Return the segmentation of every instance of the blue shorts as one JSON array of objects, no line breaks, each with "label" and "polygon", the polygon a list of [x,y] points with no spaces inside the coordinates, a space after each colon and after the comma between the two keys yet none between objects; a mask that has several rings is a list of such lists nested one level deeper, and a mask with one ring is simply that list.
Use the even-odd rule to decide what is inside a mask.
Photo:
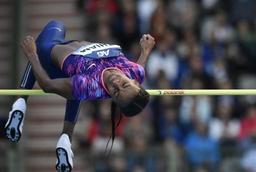
[{"label": "blue shorts", "polygon": [[50,78],[54,79],[55,78],[60,78],[69,77],[63,73],[59,67],[55,66],[52,62],[51,57],[51,53],[52,49],[55,45],[62,44],[66,44],[71,42],[73,41],[66,41],[65,38],[65,29],[64,24],[58,21],[52,20],[46,25],[36,40],[37,50],[38,55],[41,63],[43,67],[47,72]]}]

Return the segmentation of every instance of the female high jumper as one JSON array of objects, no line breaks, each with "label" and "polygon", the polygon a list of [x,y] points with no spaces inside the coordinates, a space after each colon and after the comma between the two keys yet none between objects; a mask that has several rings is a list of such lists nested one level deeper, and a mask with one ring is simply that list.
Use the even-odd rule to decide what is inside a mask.
[{"label": "female high jumper", "polygon": [[[144,69],[147,59],[155,43],[154,38],[148,34],[144,34],[140,40],[141,54],[136,63],[129,61],[124,55],[120,46],[100,43],[94,43],[83,41],[65,41],[65,29],[63,24],[58,21],[50,21],[44,28],[36,40],[32,36],[27,36],[21,44],[24,53],[29,62],[21,82],[20,88],[27,89],[32,89],[36,80],[43,90],[48,93],[55,93],[67,99],[63,131],[58,141],[56,148],[56,154],[57,158],[56,165],[56,171],[67,172],[72,171],[73,165],[73,153],[71,147],[72,133],[77,120],[80,102],[84,100],[91,100],[112,98],[112,113],[111,118],[114,119],[115,112],[117,107],[126,116],[134,116],[141,112],[145,107],[149,100],[149,95],[141,85],[145,77]],[[20,97],[15,101],[9,114],[9,118],[6,124],[5,129],[7,138],[13,142],[18,142],[21,136],[24,119],[25,117],[27,97]],[[112,119],[112,137],[114,137],[113,130],[115,127]]]}]

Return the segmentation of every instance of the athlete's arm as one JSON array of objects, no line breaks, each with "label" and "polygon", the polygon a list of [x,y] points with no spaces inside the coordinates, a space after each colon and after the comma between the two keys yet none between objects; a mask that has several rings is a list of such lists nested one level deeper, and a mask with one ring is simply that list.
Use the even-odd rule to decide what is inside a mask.
[{"label": "athlete's arm", "polygon": [[144,34],[140,40],[141,52],[139,59],[138,58],[137,63],[144,67],[145,67],[148,57],[151,51],[155,44],[155,40],[152,36],[148,34]]},{"label": "athlete's arm", "polygon": [[21,46],[25,55],[30,62],[31,62],[33,70],[33,72],[36,78],[39,85],[45,92],[50,93],[55,93],[60,95],[66,98],[71,99],[72,99],[72,88],[71,83],[69,78],[65,78],[51,79],[46,72],[42,66],[39,60],[38,56],[36,52],[36,45],[33,37],[29,36],[27,36],[25,40],[21,43]]}]

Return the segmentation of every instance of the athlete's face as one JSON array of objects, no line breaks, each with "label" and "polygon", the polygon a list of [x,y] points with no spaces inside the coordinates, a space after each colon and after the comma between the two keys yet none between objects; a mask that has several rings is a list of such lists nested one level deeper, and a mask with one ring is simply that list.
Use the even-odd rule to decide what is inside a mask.
[{"label": "athlete's face", "polygon": [[123,104],[123,106],[129,103],[133,97],[135,97],[139,92],[140,88],[138,82],[130,79],[123,74],[119,73],[117,73],[109,75],[108,80],[108,89],[109,93],[113,100],[114,101],[118,104],[122,106]]}]

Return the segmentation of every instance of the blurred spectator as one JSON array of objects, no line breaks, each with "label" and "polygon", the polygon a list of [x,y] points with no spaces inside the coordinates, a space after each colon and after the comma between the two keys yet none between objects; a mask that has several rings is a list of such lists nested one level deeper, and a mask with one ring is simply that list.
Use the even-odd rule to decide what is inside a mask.
[{"label": "blurred spectator", "polygon": [[126,170],[126,161],[124,157],[119,155],[113,155],[111,158],[110,167],[110,171],[118,172],[122,172]]},{"label": "blurred spectator", "polygon": [[172,17],[168,17],[168,21],[170,24],[175,26],[179,28],[179,29],[183,29],[190,28],[194,27],[197,20],[198,14],[198,5],[196,1],[194,0],[174,0],[169,2],[167,10],[166,8],[167,12],[166,16],[170,16]]},{"label": "blurred spectator", "polygon": [[[215,17],[211,15],[212,16],[205,16],[205,17],[202,22],[201,24],[200,33],[201,31],[200,36],[204,44],[205,42],[207,43],[211,43],[209,42],[213,43],[215,40],[214,41],[213,30],[214,28],[216,23],[216,19]],[[214,55],[213,53],[212,55]]]},{"label": "blurred spectator", "polygon": [[[225,89],[223,87],[229,87],[230,90],[229,84],[231,86],[229,82],[229,78],[226,67],[225,63],[226,62],[220,59],[221,58],[216,58],[214,62],[213,61],[212,71],[211,71],[214,78],[216,82],[216,86],[219,88]],[[227,89],[229,88],[225,88]]]},{"label": "blurred spectator", "polygon": [[[158,3],[157,7],[156,8],[151,17],[150,22],[150,29],[149,33],[155,38],[156,42],[161,39],[165,37],[165,34],[168,26],[167,25],[165,11],[163,4],[164,3]],[[159,2],[161,2],[160,0]]]},{"label": "blurred spectator", "polygon": [[[177,110],[178,103],[179,99],[171,96],[163,96],[165,97],[161,97],[151,98],[153,99],[151,104],[152,114],[152,122],[154,130],[154,142],[158,143],[162,143],[167,136],[165,132],[165,127],[169,127],[167,123],[165,123],[166,121],[166,117],[165,115],[167,111],[168,113],[168,109],[173,108],[173,110]],[[156,78],[157,80],[155,81],[156,85],[155,86],[156,88],[165,89],[171,88],[171,86],[168,79],[163,71],[159,71],[159,72]],[[169,122],[171,123],[175,121],[175,122],[178,121],[176,114],[173,119],[172,117]],[[176,125],[176,123],[173,124]],[[168,136],[171,137],[171,135]]]},{"label": "blurred spectator", "polygon": [[154,141],[161,142],[167,139],[171,139],[175,141],[177,143],[181,143],[183,140],[183,133],[181,124],[179,122],[178,114],[176,106],[177,106],[177,101],[173,99],[175,98],[169,97],[161,97],[163,98],[158,98],[154,99],[152,103],[153,111],[153,125],[155,129],[155,137]]},{"label": "blurred spectator", "polygon": [[[203,41],[201,46],[202,52],[202,57],[206,72],[207,72],[214,75],[214,77],[219,77],[219,74],[221,74],[222,79],[227,79],[225,78],[226,72],[225,59],[227,54],[225,45],[216,41],[213,34],[213,28],[215,24],[216,23],[209,23],[212,22],[208,20],[203,27],[201,32],[202,36],[201,36],[204,41]],[[221,71],[217,71],[220,67]],[[221,78],[216,78],[219,79]]]},{"label": "blurred spectator", "polygon": [[202,0],[202,5],[205,10],[211,10],[215,8],[218,4],[218,1],[220,0]]},{"label": "blurred spectator", "polygon": [[[194,30],[190,29],[184,29],[186,30],[182,30],[181,35],[182,36],[181,39],[178,40],[177,45],[177,52],[180,57],[187,63],[189,63],[190,59],[195,56],[200,56],[201,51],[200,48],[199,44],[197,39],[198,39],[196,34]],[[188,68],[188,66],[185,66],[185,68]]]},{"label": "blurred spectator", "polygon": [[[234,30],[230,24],[227,19],[227,17],[224,12],[220,11],[213,17],[209,17],[204,20],[202,24],[201,32],[201,36],[204,42],[203,41],[202,48],[202,56],[208,72],[214,72],[216,73],[213,68],[217,64],[225,64],[225,62],[223,58],[226,58],[227,53],[226,48],[227,44],[234,40]],[[226,69],[222,70],[223,71]]]},{"label": "blurred spectator", "polygon": [[[198,120],[202,122],[207,123],[209,120],[212,114],[212,98],[208,96],[183,96],[181,102],[180,109],[180,118],[182,123],[185,124],[192,124],[196,121]],[[192,78],[191,82],[190,80],[191,87],[187,87],[189,88],[196,89],[204,88],[203,85],[202,80],[201,80],[197,78]]]},{"label": "blurred spectator", "polygon": [[[214,101],[214,106],[216,107],[220,106],[224,107],[228,107],[232,114],[230,114],[232,117],[239,117],[241,116],[237,116],[236,112],[238,107],[237,102],[237,100],[235,96],[225,96],[221,95],[223,96],[218,96],[214,97],[215,103]],[[216,85],[218,89],[230,89],[234,88],[233,84],[229,81],[224,80],[224,81],[219,80],[219,82],[216,78]],[[215,108],[214,114],[215,113],[216,113],[218,109],[219,108]],[[217,114],[216,114],[217,116],[219,115]],[[236,115],[234,116],[231,115]]]},{"label": "blurred spectator", "polygon": [[256,154],[256,130],[255,126],[256,118],[256,106],[254,105],[250,107],[249,107],[247,112],[247,116],[243,119],[242,119],[241,123],[240,136],[241,141],[243,150],[243,155],[241,159],[241,165],[243,169],[247,172],[255,172],[256,170],[255,160]]},{"label": "blurred spectator", "polygon": [[184,88],[202,89],[206,88],[204,89],[216,88],[216,84],[214,79],[212,75],[208,73],[204,67],[203,61],[201,57],[197,54],[191,56],[188,62],[188,67],[181,77],[181,83],[180,85]]},{"label": "blurred spectator", "polygon": [[[145,114],[141,114],[140,116],[137,116],[128,120],[126,124],[124,130],[124,138],[126,141],[126,145],[128,149],[132,149],[136,151],[144,151],[147,145],[150,141],[152,137],[152,132],[150,127],[149,124],[145,118],[146,118]],[[138,146],[142,146],[143,150],[138,147],[134,146],[134,144],[138,144]],[[137,138],[139,139],[135,139],[135,137]],[[145,122],[142,122],[143,121]]]},{"label": "blurred spectator", "polygon": [[252,106],[249,106],[245,115],[242,119],[241,121],[241,125],[239,133],[239,138],[241,141],[245,140],[249,140],[254,137],[256,136],[256,106],[254,105],[250,105]]},{"label": "blurred spectator", "polygon": [[220,159],[219,150],[217,142],[210,138],[208,134],[207,127],[207,125],[199,121],[197,121],[197,123],[193,126],[195,127],[195,131],[191,132],[191,134],[190,134],[185,142],[185,149],[186,157],[188,160],[188,162],[192,169],[191,171],[198,171],[200,168],[200,171],[204,169],[204,171],[210,172],[211,171],[217,171],[218,163]]},{"label": "blurred spectator", "polygon": [[[167,138],[164,142],[163,149],[164,147],[164,153],[166,156],[167,166],[165,171],[170,172],[174,172],[185,171],[187,170],[184,164],[182,157],[182,151],[180,145],[176,144],[171,138]],[[164,171],[163,169],[162,171]]]},{"label": "blurred spectator", "polygon": [[213,38],[219,43],[227,43],[231,41],[234,37],[234,32],[232,27],[229,22],[228,23],[227,17],[225,13],[221,11],[222,12],[217,13],[215,17],[215,24],[212,31]]},{"label": "blurred spectator", "polygon": [[136,9],[136,4],[134,0],[121,0],[125,2],[122,3],[120,13],[118,14],[113,22],[114,22],[113,27],[113,31],[114,35],[117,39],[124,50],[126,52],[129,50],[131,46],[134,41],[139,42],[139,39],[141,35],[140,32],[138,23],[139,23],[138,17]]},{"label": "blurred spectator", "polygon": [[[178,76],[176,79],[175,83],[175,87],[178,88],[182,87],[184,88],[187,86],[183,85],[184,80],[191,78],[192,74],[192,70],[194,70],[192,67],[196,66],[190,64],[197,64],[197,72],[198,70],[200,74],[205,72],[205,66],[203,63],[201,56],[200,47],[198,43],[197,36],[194,30],[190,29],[186,29],[181,32],[182,34],[182,39],[180,39],[177,43],[177,52],[179,57],[179,67]],[[193,58],[195,63],[190,63],[193,62]]]},{"label": "blurred spectator", "polygon": [[102,25],[98,25],[97,28],[96,36],[96,40],[103,43],[116,44],[117,44],[117,41],[113,38],[110,26],[106,24],[100,24]]},{"label": "blurred spectator", "polygon": [[187,96],[183,98],[182,99],[180,110],[180,114],[181,122],[184,124],[194,124],[192,123],[196,120],[199,120],[206,123],[208,122],[211,116],[211,112],[212,108],[211,101],[210,97],[204,96],[196,97],[196,98],[189,96]]},{"label": "blurred spectator", "polygon": [[149,32],[150,26],[150,19],[153,13],[157,6],[157,1],[155,0],[137,0],[137,7],[138,15],[140,22],[140,31],[141,33],[145,33]]},{"label": "blurred spectator", "polygon": [[210,120],[209,127],[209,133],[210,137],[214,139],[224,146],[235,146],[236,144],[237,137],[239,133],[239,131],[240,125],[238,120],[234,119],[232,119],[232,113],[233,115],[232,108],[233,110],[232,104],[224,104],[224,103],[220,101],[217,105],[216,113],[216,117]]},{"label": "blurred spectator", "polygon": [[[99,155],[104,155],[106,147],[108,140],[111,135],[111,130],[110,113],[109,109],[110,103],[109,101],[100,101],[99,110],[98,112],[99,114],[98,118],[95,118],[91,123],[88,130],[88,143],[91,144],[91,148],[92,154]],[[124,144],[122,139],[119,138],[122,134],[123,126],[123,122],[125,121],[122,121],[116,130],[116,136],[112,151],[114,153],[120,153],[122,152],[124,148]],[[109,147],[111,146],[111,142],[110,140]]]},{"label": "blurred spectator", "polygon": [[[255,75],[249,74],[247,72],[245,73],[239,72],[240,75],[238,77],[236,83],[238,88],[245,89],[254,89],[256,84],[256,79]],[[246,95],[248,96],[237,97],[239,100],[239,104],[245,107],[249,105],[256,104],[256,96],[252,95]],[[241,115],[245,116],[245,111],[244,114]]]},{"label": "blurred spectator", "polygon": [[256,142],[254,139],[254,147],[251,147],[249,150],[245,151],[244,155],[242,156],[241,163],[242,168],[246,171],[244,172],[256,172],[256,162],[255,164],[256,158]]},{"label": "blurred spectator", "polygon": [[242,144],[243,151],[243,155],[241,160],[241,164],[243,168],[246,172],[255,172],[256,170],[255,160],[256,152],[256,129],[255,125],[256,121],[256,107],[254,104],[247,109],[247,112],[246,117],[243,118],[241,122],[240,137]]},{"label": "blurred spectator", "polygon": [[118,4],[116,0],[85,0],[86,4],[85,2],[85,8],[88,13],[96,13],[102,11],[108,12],[109,13],[114,14],[118,12],[119,8]]},{"label": "blurred spectator", "polygon": [[251,45],[252,46],[255,41],[255,30],[254,32],[250,26],[250,23],[249,22],[245,20],[242,20],[238,22],[237,27],[237,35],[239,42],[242,42],[240,43],[245,45],[243,46],[249,46],[248,48],[249,50]]},{"label": "blurred spectator", "polygon": [[176,54],[173,50],[175,43],[175,36],[173,32],[171,31],[166,30],[163,35],[163,36],[158,42],[156,46],[156,49],[150,54],[148,62],[147,67],[150,70],[147,70],[148,76],[148,80],[152,82],[152,83],[156,81],[156,77],[157,78],[160,71],[161,70],[169,81],[170,83],[174,81],[177,77],[179,64],[178,58]]},{"label": "blurred spectator", "polygon": [[251,20],[251,21],[255,20],[256,15],[255,12],[256,2],[253,0],[228,0],[229,4],[228,4],[230,11],[230,16],[233,21],[244,20]]},{"label": "blurred spectator", "polygon": [[164,140],[168,139],[172,139],[175,143],[180,144],[183,142],[183,135],[182,127],[178,119],[178,114],[176,110],[174,108],[170,107],[166,107],[163,111],[164,111],[162,119],[162,122],[160,126],[161,135]]},{"label": "blurred spectator", "polygon": [[255,60],[256,54],[255,46],[256,44],[256,35],[255,28],[253,31],[252,28],[250,26],[249,22],[245,20],[240,20],[242,21],[238,21],[237,28],[237,37],[239,45],[241,52],[245,55],[244,64],[245,62],[244,66],[246,66],[247,70],[251,70],[249,71],[254,72],[256,71],[254,70],[256,65],[255,66],[256,58]]},{"label": "blurred spectator", "polygon": [[149,125],[146,121],[143,116],[143,114],[139,115],[141,116],[137,116],[130,119],[125,128],[125,138],[128,152],[127,155],[127,170],[128,172],[140,170],[150,172],[154,172],[156,168],[156,164],[152,163],[154,162],[154,155],[152,151],[150,149],[149,144],[152,137],[152,133],[151,129]]}]

